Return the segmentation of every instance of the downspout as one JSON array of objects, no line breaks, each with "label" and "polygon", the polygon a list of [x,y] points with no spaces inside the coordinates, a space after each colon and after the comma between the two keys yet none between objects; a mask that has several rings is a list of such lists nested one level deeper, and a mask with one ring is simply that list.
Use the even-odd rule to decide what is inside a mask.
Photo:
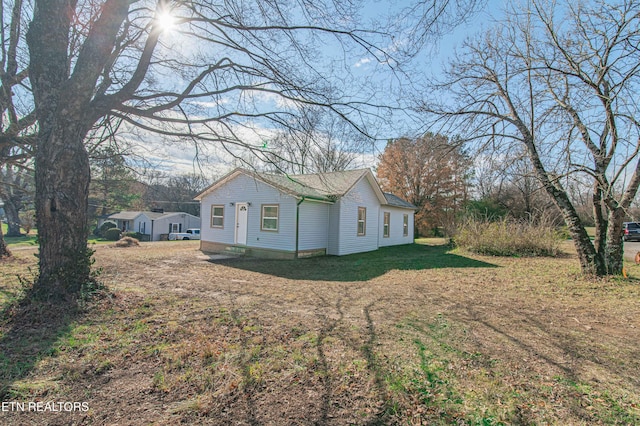
[{"label": "downspout", "polygon": [[296,207],[296,228],[295,249],[295,258],[298,258],[299,248],[299,207],[301,203],[305,201],[305,196],[301,196],[303,197],[297,202]]}]

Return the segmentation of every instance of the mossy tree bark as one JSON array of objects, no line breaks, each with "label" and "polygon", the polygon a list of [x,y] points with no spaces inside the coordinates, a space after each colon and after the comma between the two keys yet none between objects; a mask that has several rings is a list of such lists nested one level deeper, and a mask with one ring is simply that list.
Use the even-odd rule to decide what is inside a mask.
[{"label": "mossy tree bark", "polygon": [[91,105],[96,83],[113,47],[117,31],[126,16],[129,4],[125,1],[106,1],[101,18],[95,21],[75,61],[72,73],[69,67],[69,55],[70,37],[76,2],[72,0],[59,1],[36,1],[33,18],[27,34],[27,41],[30,53],[30,76],[39,126],[36,142],[35,163],[36,193],[35,201],[39,243],[39,277],[34,286],[34,294],[46,298],[74,298],[91,277],[91,251],[87,249],[88,228],[87,215],[90,174],[89,158],[84,141],[94,122],[106,112]]}]

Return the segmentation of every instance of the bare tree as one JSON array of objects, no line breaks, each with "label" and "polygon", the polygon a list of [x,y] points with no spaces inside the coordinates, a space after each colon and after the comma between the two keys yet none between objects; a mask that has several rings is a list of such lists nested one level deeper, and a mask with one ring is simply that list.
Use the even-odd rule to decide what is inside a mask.
[{"label": "bare tree", "polygon": [[550,219],[550,215],[557,214],[557,209],[536,177],[529,161],[525,154],[521,152],[505,153],[498,158],[485,157],[476,162],[474,170],[474,182],[477,193],[476,197],[480,200],[490,201],[502,207],[511,216],[515,218],[537,219],[544,217]]},{"label": "bare tree", "polygon": [[21,235],[21,225],[20,212],[25,206],[32,203],[33,195],[33,171],[25,164],[5,163],[0,169],[0,198],[4,203],[4,208],[7,219],[8,228],[7,233],[7,237],[16,237]]},{"label": "bare tree", "polygon": [[[525,149],[537,178],[561,212],[578,252],[583,273],[601,275],[621,273],[623,259],[622,222],[640,184],[638,156],[640,149],[637,94],[640,82],[640,16],[637,12],[640,5],[636,0],[627,0],[614,4],[603,2],[579,2],[561,5],[543,0],[531,0],[526,10],[512,10],[506,23],[476,40],[466,42],[462,51],[452,63],[445,82],[439,88],[447,91],[454,105],[423,105],[423,110],[437,113],[449,124],[465,134],[466,139],[497,145],[517,144]],[[592,184],[596,226],[596,241],[590,240],[567,189],[569,183],[583,181],[586,176]]]},{"label": "bare tree", "polygon": [[[14,165],[24,163],[26,159],[30,158],[32,151],[32,145],[36,129],[35,125],[36,119],[27,81],[28,77],[28,63],[23,29],[26,25],[26,17],[28,6],[21,0],[3,1],[0,6],[0,17],[2,26],[0,32],[0,168],[13,171]],[[0,258],[10,255],[0,228]],[[11,191],[9,186],[5,186],[4,197],[8,199],[10,206],[13,201],[9,194]]]},{"label": "bare tree", "polygon": [[367,147],[371,145],[371,141],[367,139],[349,124],[337,117],[326,113],[319,108],[307,107],[302,110],[300,116],[294,117],[285,124],[279,126],[275,136],[269,140],[265,140],[265,148],[269,150],[267,155],[268,162],[267,167],[279,172],[296,174],[330,172],[345,170],[351,168],[355,161],[357,154]]},{"label": "bare tree", "polygon": [[[265,157],[261,145],[243,139],[240,129],[255,129],[274,123],[283,123],[303,105],[315,105],[328,109],[366,134],[365,123],[378,115],[370,80],[361,86],[349,72],[348,58],[366,58],[382,67],[397,67],[400,49],[385,51],[376,46],[399,46],[392,34],[382,30],[366,31],[358,28],[356,3],[331,1],[297,2],[267,0],[249,4],[233,0],[222,3],[205,1],[57,0],[35,0],[34,12],[27,35],[30,62],[29,73],[39,128],[36,144],[36,210],[39,232],[39,277],[34,287],[36,294],[59,297],[76,294],[90,276],[91,253],[87,248],[87,199],[90,177],[89,157],[83,141],[94,124],[105,117],[116,117],[129,125],[170,137],[192,140],[196,146],[207,142],[241,145],[256,155]],[[417,2],[414,11],[420,11],[428,24],[409,34],[419,46],[431,30],[440,30],[432,24],[457,9],[455,18],[467,16],[469,2]]]},{"label": "bare tree", "polygon": [[200,216],[200,208],[199,203],[193,201],[193,198],[206,187],[209,183],[202,175],[193,173],[192,174],[170,175],[156,171],[145,176],[144,183],[145,190],[142,199],[145,208],[150,209],[161,209],[165,211],[178,211]]}]

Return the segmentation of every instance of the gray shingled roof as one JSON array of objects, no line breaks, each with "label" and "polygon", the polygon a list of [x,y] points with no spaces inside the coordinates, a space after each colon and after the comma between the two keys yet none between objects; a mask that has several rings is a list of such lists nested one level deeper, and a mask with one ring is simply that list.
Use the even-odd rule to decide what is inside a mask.
[{"label": "gray shingled roof", "polygon": [[384,193],[388,205],[393,206],[416,209],[418,208],[412,204],[393,194],[389,193]]},{"label": "gray shingled roof", "polygon": [[255,174],[263,181],[288,192],[298,195],[322,199],[322,200],[333,201],[337,197],[342,196],[350,190],[367,171],[367,169],[303,175],[278,175],[263,173]]}]

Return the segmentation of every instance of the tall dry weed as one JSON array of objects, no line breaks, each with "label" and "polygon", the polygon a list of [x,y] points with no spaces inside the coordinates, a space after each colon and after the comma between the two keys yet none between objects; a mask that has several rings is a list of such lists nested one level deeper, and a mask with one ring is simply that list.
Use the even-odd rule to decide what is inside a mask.
[{"label": "tall dry weed", "polygon": [[453,240],[457,247],[476,253],[485,255],[506,256],[556,256],[559,252],[559,247],[562,240],[562,234],[550,222],[543,219],[533,220],[518,220],[507,218],[500,221],[488,221],[469,218],[459,227]]}]

